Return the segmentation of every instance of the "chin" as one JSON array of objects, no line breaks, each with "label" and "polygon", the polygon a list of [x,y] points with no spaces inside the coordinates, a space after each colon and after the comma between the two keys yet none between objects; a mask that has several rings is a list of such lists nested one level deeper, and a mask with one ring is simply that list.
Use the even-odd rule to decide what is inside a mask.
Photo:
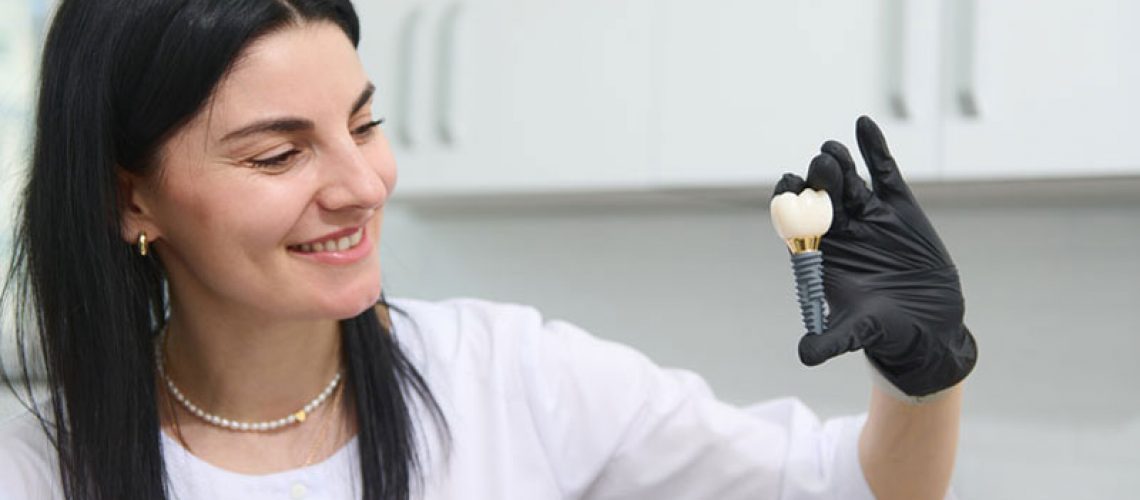
[{"label": "chin", "polygon": [[352,318],[360,314],[370,308],[375,306],[380,297],[380,287],[377,283],[377,286],[364,288],[354,292],[335,295],[335,300],[324,303],[325,309],[333,319],[342,320]]}]

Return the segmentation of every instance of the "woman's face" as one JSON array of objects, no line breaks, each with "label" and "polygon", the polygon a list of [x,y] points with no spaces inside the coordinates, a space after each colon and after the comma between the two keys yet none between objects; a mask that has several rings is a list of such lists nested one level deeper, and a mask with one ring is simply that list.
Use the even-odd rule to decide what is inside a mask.
[{"label": "woman's face", "polygon": [[146,231],[167,271],[175,305],[201,308],[200,312],[230,310],[295,320],[340,319],[354,316],[375,303],[381,293],[378,248],[384,206],[396,183],[395,163],[383,134],[374,125],[370,109],[372,88],[351,42],[336,25],[322,22],[290,27],[263,37],[246,49],[200,113],[162,145],[159,168],[145,179],[133,179],[123,236],[133,242],[141,229]]}]

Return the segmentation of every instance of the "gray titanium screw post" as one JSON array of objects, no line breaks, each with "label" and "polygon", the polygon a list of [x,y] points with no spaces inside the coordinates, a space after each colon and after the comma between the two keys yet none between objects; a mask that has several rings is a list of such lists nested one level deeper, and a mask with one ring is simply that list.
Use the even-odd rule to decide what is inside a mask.
[{"label": "gray titanium screw post", "polygon": [[827,329],[825,300],[823,282],[823,257],[820,251],[808,251],[792,255],[792,260],[798,300],[800,304],[803,323],[807,331],[812,334],[821,334]]}]

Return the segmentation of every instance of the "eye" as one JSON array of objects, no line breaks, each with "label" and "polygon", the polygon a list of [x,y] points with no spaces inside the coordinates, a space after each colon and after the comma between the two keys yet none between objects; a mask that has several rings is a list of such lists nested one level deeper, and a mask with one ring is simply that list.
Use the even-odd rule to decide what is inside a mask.
[{"label": "eye", "polygon": [[353,135],[359,138],[365,138],[369,137],[376,127],[380,125],[384,122],[384,118],[381,118],[367,123],[358,127],[352,131]]},{"label": "eye", "polygon": [[278,168],[286,165],[294,158],[302,152],[296,149],[292,149],[286,152],[267,158],[256,158],[247,161],[256,168]]}]

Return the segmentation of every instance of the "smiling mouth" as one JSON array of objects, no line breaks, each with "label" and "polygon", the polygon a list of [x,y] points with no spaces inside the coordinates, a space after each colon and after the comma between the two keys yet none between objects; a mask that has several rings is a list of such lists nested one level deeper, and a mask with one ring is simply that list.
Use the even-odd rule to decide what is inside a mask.
[{"label": "smiling mouth", "polygon": [[287,248],[294,251],[302,253],[341,252],[346,251],[355,247],[363,240],[364,229],[362,226],[352,234],[338,238],[332,238],[326,241],[313,243],[308,243],[288,246]]}]

